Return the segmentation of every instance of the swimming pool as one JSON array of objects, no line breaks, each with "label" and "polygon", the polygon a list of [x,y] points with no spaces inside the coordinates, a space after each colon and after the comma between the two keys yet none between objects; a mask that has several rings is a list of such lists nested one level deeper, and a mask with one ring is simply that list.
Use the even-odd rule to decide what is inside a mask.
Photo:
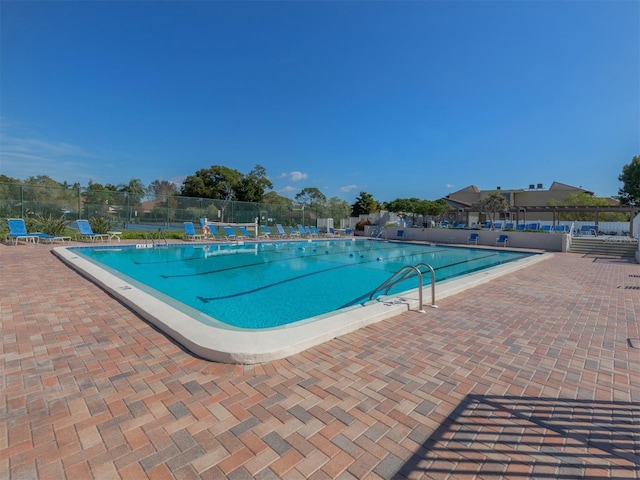
[{"label": "swimming pool", "polygon": [[[433,266],[438,282],[539,256],[535,254],[497,249],[468,248],[359,239],[334,240],[196,244],[181,244],[158,248],[140,248],[147,245],[108,247],[69,247],[54,250],[60,257],[99,283],[149,319],[149,306],[158,302],[173,313],[169,316],[191,319],[167,330],[183,330],[186,325],[193,325],[198,332],[196,341],[201,342],[212,336],[262,333],[262,338],[283,330],[292,331],[316,324],[336,323],[336,317],[350,317],[349,321],[337,319],[338,332],[353,330],[379,316],[365,306],[382,305],[395,306],[399,300],[368,302],[370,292],[404,266],[427,263]],[[395,287],[389,293],[404,296],[413,290],[413,298],[400,299],[405,309],[416,296],[416,277]],[[310,329],[314,338],[327,338],[326,332],[317,325]],[[152,315],[151,321],[167,331],[165,320]],[[220,360],[220,355],[208,355],[204,357]],[[144,298],[132,300],[138,293]],[[221,361],[238,361],[236,357]],[[351,320],[356,311],[357,322]],[[425,284],[431,280],[425,275]]]}]

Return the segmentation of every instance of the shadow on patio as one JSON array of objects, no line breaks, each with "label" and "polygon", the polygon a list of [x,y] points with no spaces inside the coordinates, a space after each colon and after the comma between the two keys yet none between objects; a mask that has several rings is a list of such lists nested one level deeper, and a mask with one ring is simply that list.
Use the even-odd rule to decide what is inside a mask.
[{"label": "shadow on patio", "polygon": [[640,404],[636,403],[523,397],[468,395],[440,427],[422,444],[422,448],[409,459],[393,478],[410,478],[473,475],[518,478],[588,479],[613,478],[637,478],[640,473]]}]

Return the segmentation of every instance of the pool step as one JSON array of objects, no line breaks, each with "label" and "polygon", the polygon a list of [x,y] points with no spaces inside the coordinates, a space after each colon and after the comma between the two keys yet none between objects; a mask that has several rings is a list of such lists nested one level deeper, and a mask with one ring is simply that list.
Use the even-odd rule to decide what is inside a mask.
[{"label": "pool step", "polygon": [[638,245],[637,241],[628,241],[613,239],[609,239],[601,237],[574,237],[571,242],[571,246],[569,250],[571,253],[594,254],[627,257],[634,257],[638,249]]}]

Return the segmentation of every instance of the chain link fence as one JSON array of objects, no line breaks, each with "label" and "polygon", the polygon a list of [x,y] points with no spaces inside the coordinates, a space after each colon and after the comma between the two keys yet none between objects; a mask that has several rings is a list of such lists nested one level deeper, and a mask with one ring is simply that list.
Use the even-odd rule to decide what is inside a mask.
[{"label": "chain link fence", "polygon": [[0,182],[0,218],[27,218],[39,215],[57,217],[63,216],[70,222],[79,219],[108,218],[114,227],[133,230],[158,229],[182,229],[182,223],[189,220],[199,224],[199,218],[207,218],[210,222],[229,223],[258,223],[264,225],[317,225],[319,219],[332,219],[337,226],[351,215],[347,208],[337,209],[322,207],[302,207],[297,204],[285,205],[231,201],[168,195],[139,195],[123,192],[75,187],[65,188]]}]

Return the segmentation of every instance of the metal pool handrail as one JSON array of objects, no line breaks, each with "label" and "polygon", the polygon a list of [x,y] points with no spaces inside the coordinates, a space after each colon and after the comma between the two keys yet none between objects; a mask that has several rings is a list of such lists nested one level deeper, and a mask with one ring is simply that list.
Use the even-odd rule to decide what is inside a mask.
[{"label": "metal pool handrail", "polygon": [[[158,227],[157,235],[158,233],[158,245],[160,244],[160,240],[163,240],[165,246],[168,246],[168,242],[166,238],[162,229]],[[153,247],[155,247],[156,243],[153,236],[153,232],[145,232],[145,240],[148,245],[150,239]]]},{"label": "metal pool handrail", "polygon": [[374,295],[378,292],[384,290],[384,294],[386,295],[392,287],[408,278],[413,273],[417,273],[419,284],[419,312],[424,313],[423,306],[423,275],[419,267],[425,267],[429,269],[431,273],[431,280],[432,302],[430,306],[433,308],[438,308],[435,302],[435,271],[429,264],[421,263],[414,266],[407,265],[403,267],[395,273],[388,279],[372,291],[368,300],[373,300]]}]

